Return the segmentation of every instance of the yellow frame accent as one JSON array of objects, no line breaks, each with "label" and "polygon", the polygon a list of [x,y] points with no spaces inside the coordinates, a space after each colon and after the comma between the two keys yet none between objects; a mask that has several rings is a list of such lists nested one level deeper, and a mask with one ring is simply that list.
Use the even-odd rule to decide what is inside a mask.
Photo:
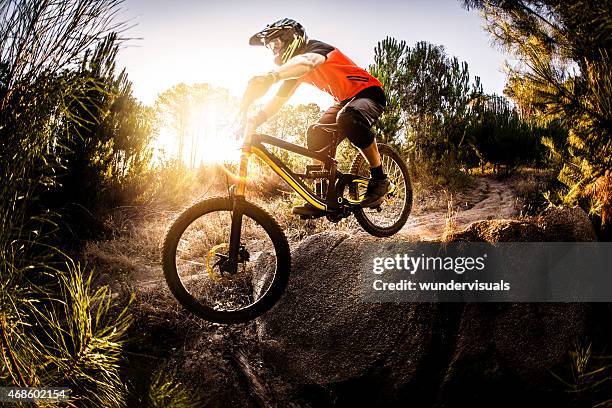
[{"label": "yellow frame accent", "polygon": [[246,184],[246,179],[247,175],[248,165],[249,158],[251,154],[251,147],[245,146],[242,150],[241,158],[240,162],[237,187],[236,188],[236,195],[241,196],[245,196]]},{"label": "yellow frame accent", "polygon": [[[249,157],[253,153],[268,165],[296,191],[299,195],[316,208],[326,211],[328,207],[326,203],[322,202],[301,187],[295,179],[282,168],[276,165],[265,152],[253,145],[243,148],[239,171],[239,177],[236,194],[244,197],[246,186],[246,181]],[[364,199],[354,200],[345,197],[344,199],[351,204],[358,204]],[[367,179],[353,181],[359,184],[367,184]],[[392,183],[389,193],[392,193],[395,189],[395,184]]]},{"label": "yellow frame accent", "polygon": [[305,190],[301,188],[299,184],[288,174],[281,168],[276,165],[266,154],[255,146],[251,146],[251,149],[254,154],[261,159],[267,164],[282,178],[303,198],[312,205],[319,209],[323,210],[327,210],[327,205],[324,203],[317,200]]}]

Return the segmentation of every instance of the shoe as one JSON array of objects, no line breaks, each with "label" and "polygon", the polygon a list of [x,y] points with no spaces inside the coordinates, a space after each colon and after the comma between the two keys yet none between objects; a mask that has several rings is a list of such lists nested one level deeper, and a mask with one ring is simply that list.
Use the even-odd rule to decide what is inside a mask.
[{"label": "shoe", "polygon": [[317,208],[311,204],[309,203],[305,203],[304,205],[296,206],[292,208],[292,212],[297,215],[310,217],[311,216],[321,216],[325,214],[325,211],[322,210]]},{"label": "shoe", "polygon": [[369,180],[364,199],[361,203],[361,207],[368,208],[376,207],[380,205],[383,201],[385,197],[389,190],[390,185],[390,181],[388,177],[383,178],[385,179],[378,179],[372,178]]}]

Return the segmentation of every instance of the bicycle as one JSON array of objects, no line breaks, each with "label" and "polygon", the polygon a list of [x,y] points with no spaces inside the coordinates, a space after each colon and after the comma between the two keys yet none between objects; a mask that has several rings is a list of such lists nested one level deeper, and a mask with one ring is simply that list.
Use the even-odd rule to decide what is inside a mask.
[{"label": "bicycle", "polygon": [[[181,213],[168,230],[163,246],[162,262],[165,278],[172,293],[185,308],[202,318],[217,323],[236,323],[249,321],[268,311],[280,298],[287,285],[291,266],[289,243],[280,226],[265,210],[245,199],[248,162],[252,155],[257,156],[282,178],[304,199],[321,211],[321,215],[333,223],[353,215],[364,230],[377,237],[385,237],[395,234],[403,227],[410,213],[412,204],[412,186],[407,166],[396,151],[384,144],[378,144],[385,172],[391,180],[391,185],[383,203],[375,209],[362,208],[359,203],[363,198],[369,177],[369,164],[359,152],[352,162],[350,173],[339,172],[335,158],[338,141],[337,129],[335,125],[322,125],[330,134],[330,145],[316,152],[268,135],[257,133],[243,143],[237,183],[231,186],[228,196],[204,199]],[[264,146],[269,145],[320,161],[320,165],[307,165],[304,173],[295,173]]]}]

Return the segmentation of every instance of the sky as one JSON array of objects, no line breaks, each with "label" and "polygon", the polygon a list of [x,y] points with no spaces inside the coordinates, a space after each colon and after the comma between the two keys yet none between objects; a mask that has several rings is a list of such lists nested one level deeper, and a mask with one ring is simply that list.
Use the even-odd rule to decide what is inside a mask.
[{"label": "sky", "polygon": [[[502,68],[506,56],[492,45],[489,34],[482,28],[483,22],[477,11],[461,9],[458,0],[368,0],[308,0],[296,2],[287,1],[245,0],[125,0],[121,16],[133,26],[124,35],[133,39],[127,41],[119,54],[119,66],[125,68],[133,85],[134,95],[145,104],[152,105],[158,94],[181,82],[190,84],[205,82],[229,89],[232,94],[240,97],[250,76],[267,72],[274,67],[271,52],[264,48],[248,46],[248,38],[267,24],[284,17],[294,18],[306,28],[308,36],[335,46],[359,65],[365,68],[372,63],[376,44],[387,36],[406,41],[410,46],[421,40],[443,45],[448,54],[468,62],[471,76],[480,75],[484,91],[502,93],[506,77]],[[315,102],[324,108],[332,104],[332,98],[308,85],[302,85],[289,103]]]}]

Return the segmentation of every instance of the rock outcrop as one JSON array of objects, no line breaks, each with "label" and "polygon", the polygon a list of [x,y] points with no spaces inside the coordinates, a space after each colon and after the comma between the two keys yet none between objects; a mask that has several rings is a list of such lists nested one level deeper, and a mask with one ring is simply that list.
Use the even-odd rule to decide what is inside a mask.
[{"label": "rock outcrop", "polygon": [[579,207],[568,208],[564,207],[549,207],[541,215],[520,220],[485,220],[472,223],[463,230],[448,234],[447,241],[488,242],[573,242],[596,241],[596,235],[588,215]]},{"label": "rock outcrop", "polygon": [[[297,398],[312,406],[520,406],[545,398],[549,407],[569,405],[570,401],[562,383],[552,374],[560,374],[569,364],[569,352],[590,332],[591,307],[585,304],[497,303],[491,304],[461,303],[365,303],[362,299],[359,255],[367,243],[376,242],[365,234],[350,235],[345,233],[325,232],[308,238],[293,250],[293,270],[287,290],[278,304],[256,322],[264,362],[293,386],[280,400],[293,401]],[[527,220],[492,220],[473,223],[464,230],[450,235],[452,241],[569,241],[594,240],[595,236],[587,216],[578,209],[549,209],[540,217]]]}]

